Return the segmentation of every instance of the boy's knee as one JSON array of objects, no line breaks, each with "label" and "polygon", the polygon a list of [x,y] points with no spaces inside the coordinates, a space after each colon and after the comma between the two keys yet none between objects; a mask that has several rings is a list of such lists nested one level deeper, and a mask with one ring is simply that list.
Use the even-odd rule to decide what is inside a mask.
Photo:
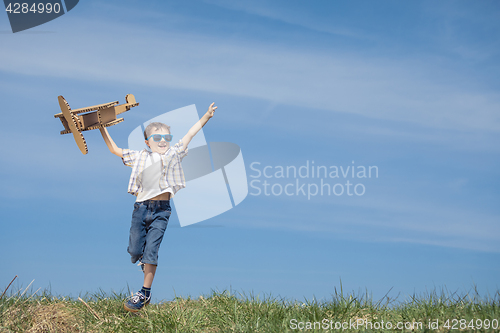
[{"label": "boy's knee", "polygon": [[131,256],[131,261],[134,265],[138,260],[140,260],[142,256],[142,254],[134,254],[129,252]]}]

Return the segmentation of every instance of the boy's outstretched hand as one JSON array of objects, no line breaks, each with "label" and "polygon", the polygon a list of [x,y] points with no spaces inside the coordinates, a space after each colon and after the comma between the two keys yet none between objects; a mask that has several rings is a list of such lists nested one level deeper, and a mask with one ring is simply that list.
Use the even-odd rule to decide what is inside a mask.
[{"label": "boy's outstretched hand", "polygon": [[207,113],[208,117],[211,118],[213,117],[214,113],[217,108],[217,106],[214,107],[215,102],[213,102],[209,107]]},{"label": "boy's outstretched hand", "polygon": [[182,140],[185,148],[185,150],[192,139],[198,132],[208,121],[209,119],[213,117],[214,113],[218,106],[214,106],[215,102],[213,102],[209,107],[207,113],[193,126],[183,138]]}]

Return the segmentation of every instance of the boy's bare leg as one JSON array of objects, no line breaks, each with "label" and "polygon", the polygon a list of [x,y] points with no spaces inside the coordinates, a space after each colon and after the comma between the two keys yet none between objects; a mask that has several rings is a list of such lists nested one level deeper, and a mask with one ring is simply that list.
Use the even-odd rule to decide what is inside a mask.
[{"label": "boy's bare leg", "polygon": [[145,264],[144,271],[144,282],[143,286],[147,288],[151,288],[154,277],[156,271],[157,265],[147,264]]}]

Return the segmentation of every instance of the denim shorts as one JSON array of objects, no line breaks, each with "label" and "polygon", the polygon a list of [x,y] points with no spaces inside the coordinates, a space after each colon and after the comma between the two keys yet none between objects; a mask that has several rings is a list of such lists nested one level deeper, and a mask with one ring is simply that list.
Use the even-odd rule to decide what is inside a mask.
[{"label": "denim shorts", "polygon": [[158,251],[171,214],[170,200],[148,200],[141,202],[136,202],[133,210],[129,241],[128,252],[131,256],[132,264],[139,260],[143,263],[158,265]]}]

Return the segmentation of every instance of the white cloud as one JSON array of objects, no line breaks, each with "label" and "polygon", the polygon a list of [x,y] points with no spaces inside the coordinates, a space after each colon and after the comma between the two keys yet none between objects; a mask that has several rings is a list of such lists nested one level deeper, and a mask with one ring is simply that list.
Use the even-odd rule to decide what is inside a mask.
[{"label": "white cloud", "polygon": [[[344,238],[372,242],[406,242],[500,253],[500,233],[499,216],[495,209],[480,208],[472,203],[468,204],[467,193],[458,196],[465,201],[458,201],[456,192],[471,190],[466,186],[470,181],[463,177],[451,182],[445,180],[422,183],[420,179],[410,180],[406,178],[398,180],[387,176],[365,182],[366,192],[363,196],[343,196],[328,195],[326,189],[324,195],[312,196],[309,201],[306,196],[299,195],[288,196],[284,194],[278,196],[261,194],[255,197],[256,191],[252,188],[247,199],[262,207],[271,206],[272,208],[251,212],[251,222],[244,218],[250,213],[240,209],[244,223],[261,228],[280,228],[319,233],[328,238]],[[320,184],[319,180],[300,179],[300,184],[311,183]],[[326,180],[326,184],[345,183],[341,180]],[[267,179],[269,184],[268,193],[277,179]],[[290,212],[296,218],[290,218],[289,214],[283,216],[282,211]],[[295,180],[288,179],[280,184],[289,183],[295,184]],[[481,193],[486,199],[489,193]],[[457,190],[457,186],[467,188]],[[480,201],[477,194],[472,194]],[[262,189],[262,185],[256,184]]]},{"label": "white cloud", "polygon": [[[72,33],[59,33],[40,35],[9,35],[2,38],[4,51],[0,55],[0,70],[28,75],[37,75],[105,82],[132,82],[144,85],[206,91],[259,98],[273,102],[357,114],[374,118],[397,120],[438,128],[448,128],[460,130],[486,130],[496,132],[500,130],[500,96],[497,92],[466,89],[461,83],[464,78],[448,73],[447,82],[437,83],[431,72],[433,68],[432,64],[427,66],[418,61],[385,58],[375,59],[358,55],[339,54],[332,50],[298,50],[291,45],[287,47],[241,41],[230,41],[201,34],[174,34],[130,25],[106,24],[86,21],[74,23],[81,26],[82,32],[76,36]],[[116,35],[120,35],[124,38],[117,40]]]},{"label": "white cloud", "polygon": [[364,31],[343,26],[341,27],[336,24],[332,24],[330,18],[327,23],[315,16],[309,15],[305,10],[312,6],[308,3],[300,3],[290,4],[289,1],[285,1],[280,4],[276,2],[262,1],[241,1],[219,0],[204,0],[204,2],[232,10],[239,11],[254,15],[297,26],[318,32],[364,40],[376,40],[380,38]]}]

